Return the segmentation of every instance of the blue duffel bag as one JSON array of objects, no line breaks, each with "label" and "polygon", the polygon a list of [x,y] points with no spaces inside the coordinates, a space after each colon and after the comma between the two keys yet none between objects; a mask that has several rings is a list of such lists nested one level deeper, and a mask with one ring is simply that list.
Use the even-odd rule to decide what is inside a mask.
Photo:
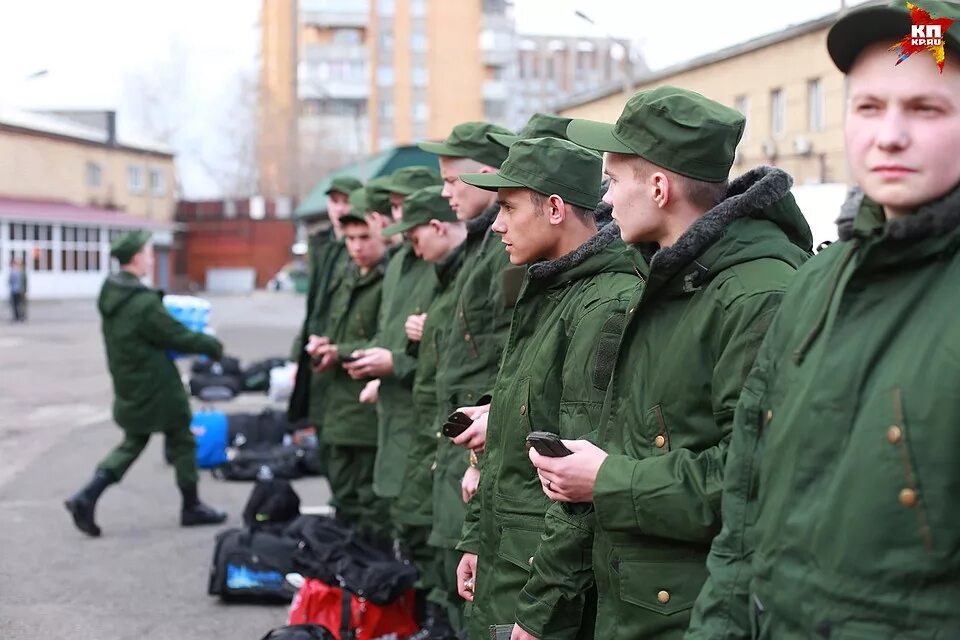
[{"label": "blue duffel bag", "polygon": [[214,468],[227,462],[228,427],[227,415],[223,412],[214,410],[203,410],[194,413],[192,419],[190,428],[194,435],[196,442],[196,456],[198,468]]}]

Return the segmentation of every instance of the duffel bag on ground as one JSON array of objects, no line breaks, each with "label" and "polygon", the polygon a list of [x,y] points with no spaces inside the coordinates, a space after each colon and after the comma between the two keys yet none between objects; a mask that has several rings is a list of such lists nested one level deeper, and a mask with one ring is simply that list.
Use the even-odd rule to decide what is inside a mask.
[{"label": "duffel bag on ground", "polygon": [[295,596],[290,609],[288,624],[293,625],[311,623],[318,624],[332,631],[336,640],[372,640],[383,637],[402,638],[419,631],[414,616],[414,593],[412,588],[391,604],[379,605],[359,597],[340,587],[329,585],[318,579],[308,578]]},{"label": "duffel bag on ground", "polygon": [[232,528],[220,533],[215,537],[215,545],[208,586],[208,593],[227,601],[271,603],[285,603],[291,600],[296,591],[285,579],[286,574],[293,572],[292,557],[298,546],[297,540],[288,536],[265,531]]},{"label": "duffel bag on ground", "polygon": [[196,359],[191,366],[191,373],[196,374],[213,373],[219,375],[223,375],[240,376],[242,372],[239,359],[229,356],[224,356],[218,360],[213,360],[208,358]]},{"label": "duffel bag on ground", "polygon": [[268,392],[270,384],[270,371],[275,368],[286,366],[287,362],[286,358],[278,358],[274,357],[255,362],[244,369],[242,374],[243,390],[247,392]]},{"label": "duffel bag on ground", "polygon": [[269,632],[260,640],[335,640],[336,636],[323,626],[315,624],[299,624],[280,627]]},{"label": "duffel bag on ground", "polygon": [[292,523],[287,530],[288,534],[300,540],[299,548],[294,557],[294,564],[298,572],[307,577],[319,579],[330,585],[335,585],[346,589],[360,598],[379,605],[387,605],[399,599],[412,588],[419,576],[417,569],[411,564],[397,560],[392,554],[361,539],[353,530],[331,518],[314,516],[303,516]]},{"label": "duffel bag on ground", "polygon": [[233,398],[240,392],[241,386],[239,376],[227,374],[210,373],[194,373],[189,380],[189,387],[191,395],[206,401],[228,400]]},{"label": "duffel bag on ground", "polygon": [[262,449],[254,448],[250,449],[246,448],[230,451],[234,455],[227,462],[210,470],[212,475],[219,479],[233,481],[250,481],[255,480],[263,467],[269,468],[271,477],[278,478],[293,479],[302,477],[303,473],[300,462],[304,454],[303,449],[294,445],[279,445]]},{"label": "duffel bag on ground", "polygon": [[258,413],[236,413],[228,415],[228,436],[229,446],[240,448],[248,447],[261,448],[284,443],[285,438],[290,432],[290,425],[284,412],[273,410],[268,408]]},{"label": "duffel bag on ground", "polygon": [[196,457],[198,468],[211,468],[225,463],[227,459],[228,421],[224,412],[212,410],[201,410],[193,413],[190,427],[196,442]]}]

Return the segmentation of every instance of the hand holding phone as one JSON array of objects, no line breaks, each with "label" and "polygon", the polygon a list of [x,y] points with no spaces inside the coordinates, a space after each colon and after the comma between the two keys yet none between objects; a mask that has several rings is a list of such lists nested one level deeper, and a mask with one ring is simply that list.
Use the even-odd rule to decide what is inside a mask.
[{"label": "hand holding phone", "polygon": [[534,431],[527,435],[526,441],[528,448],[533,447],[540,455],[548,457],[563,457],[574,453],[564,445],[558,435],[552,432],[540,431]]},{"label": "hand holding phone", "polygon": [[450,438],[454,438],[460,435],[473,423],[473,419],[460,411],[454,411],[446,420],[442,427],[441,431],[444,436]]}]

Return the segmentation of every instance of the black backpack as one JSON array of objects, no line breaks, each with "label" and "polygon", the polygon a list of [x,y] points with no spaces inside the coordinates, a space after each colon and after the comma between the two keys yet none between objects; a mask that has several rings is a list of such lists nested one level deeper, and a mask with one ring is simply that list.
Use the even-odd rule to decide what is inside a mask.
[{"label": "black backpack", "polygon": [[331,586],[337,586],[361,598],[365,598],[378,605],[388,605],[412,588],[420,575],[413,565],[395,559],[392,554],[360,539],[353,530],[331,518],[312,516],[302,516],[290,525],[287,530],[288,535],[300,540],[299,548],[294,555],[294,565],[302,575],[318,579]]},{"label": "black backpack", "polygon": [[288,480],[278,478],[258,479],[243,511],[243,523],[252,530],[265,529],[273,530],[279,527],[284,527],[300,515],[300,498]]},{"label": "black backpack", "polygon": [[295,571],[292,558],[298,547],[297,540],[288,536],[267,531],[255,531],[233,528],[220,533],[216,537],[208,585],[208,594],[217,596],[226,601],[269,603],[285,603],[291,601],[296,592],[295,588],[286,581],[285,575]]},{"label": "black backpack", "polygon": [[267,633],[261,640],[336,640],[336,636],[323,626],[314,624],[303,624],[301,625],[291,625],[275,629]]}]

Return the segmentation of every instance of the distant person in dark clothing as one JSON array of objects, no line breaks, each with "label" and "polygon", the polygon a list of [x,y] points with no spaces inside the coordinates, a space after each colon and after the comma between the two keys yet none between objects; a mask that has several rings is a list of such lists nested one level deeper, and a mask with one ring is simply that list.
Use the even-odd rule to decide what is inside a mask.
[{"label": "distant person in dark clothing", "polygon": [[26,318],[26,303],[27,281],[25,269],[21,260],[14,258],[10,264],[10,270],[8,278],[8,287],[14,322],[25,322]]}]

